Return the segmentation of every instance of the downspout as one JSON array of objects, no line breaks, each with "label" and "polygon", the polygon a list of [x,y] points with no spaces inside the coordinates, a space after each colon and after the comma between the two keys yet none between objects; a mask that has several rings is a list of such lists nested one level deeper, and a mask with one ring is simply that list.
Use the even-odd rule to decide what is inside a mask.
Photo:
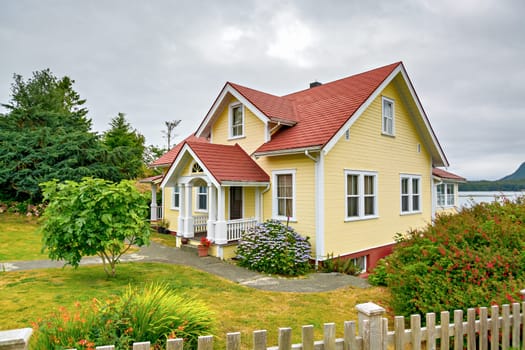
[{"label": "downspout", "polygon": [[321,207],[322,199],[321,201],[322,190],[320,190],[321,183],[324,182],[321,180],[322,166],[322,150],[319,154],[319,157],[314,157],[310,154],[308,150],[305,150],[304,154],[315,163],[314,167],[315,171],[315,185],[314,194],[315,198],[314,202],[315,208],[315,224],[316,242],[315,265],[315,269],[318,270],[319,264],[319,259],[321,248],[321,230],[324,225],[321,221]]}]

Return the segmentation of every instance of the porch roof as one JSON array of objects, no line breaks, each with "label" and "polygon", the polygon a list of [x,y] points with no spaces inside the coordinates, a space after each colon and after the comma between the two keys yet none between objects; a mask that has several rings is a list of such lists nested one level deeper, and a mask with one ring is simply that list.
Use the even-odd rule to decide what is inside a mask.
[{"label": "porch roof", "polygon": [[460,182],[466,182],[466,179],[460,176],[442,169],[437,168],[433,168],[432,171],[432,175],[439,178],[449,180]]},{"label": "porch roof", "polygon": [[204,165],[215,179],[220,183],[233,182],[269,183],[269,175],[237,144],[233,145],[234,146],[191,141],[185,142]]}]

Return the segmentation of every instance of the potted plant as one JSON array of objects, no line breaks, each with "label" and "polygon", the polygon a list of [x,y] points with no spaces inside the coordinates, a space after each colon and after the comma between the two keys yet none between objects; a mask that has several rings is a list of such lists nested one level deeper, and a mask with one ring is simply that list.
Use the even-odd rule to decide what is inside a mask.
[{"label": "potted plant", "polygon": [[198,246],[198,255],[199,257],[203,257],[208,256],[208,250],[212,242],[205,237],[202,237]]},{"label": "potted plant", "polygon": [[157,232],[160,233],[169,233],[169,228],[168,230],[169,225],[169,221],[165,219],[163,219],[159,221],[157,225]]}]

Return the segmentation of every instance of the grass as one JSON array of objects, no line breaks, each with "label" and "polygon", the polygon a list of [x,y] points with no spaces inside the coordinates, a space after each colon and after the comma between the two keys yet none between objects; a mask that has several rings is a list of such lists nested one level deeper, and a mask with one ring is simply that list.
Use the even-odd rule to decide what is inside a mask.
[{"label": "grass", "polygon": [[38,231],[38,219],[34,217],[27,217],[23,215],[19,215],[10,213],[2,213],[0,216],[0,261],[6,262],[11,261],[47,259],[47,255],[41,252],[42,243],[41,240],[41,235]]},{"label": "grass", "polygon": [[[348,320],[357,320],[355,305],[371,301],[387,307],[390,296],[387,289],[377,287],[365,289],[348,287],[329,292],[317,293],[288,293],[263,291],[239,285],[201,271],[184,266],[156,263],[120,263],[115,278],[108,279],[101,266],[82,266],[75,270],[70,267],[55,269],[44,269],[25,271],[0,272],[0,300],[2,300],[2,318],[0,318],[0,330],[24,327],[31,327],[32,322],[42,319],[61,306],[73,308],[75,302],[88,303],[94,298],[104,299],[120,293],[129,285],[138,285],[158,281],[167,283],[178,293],[200,299],[215,313],[216,342],[219,347],[224,347],[226,333],[241,331],[243,348],[249,348],[251,344],[251,335],[253,331],[265,328],[268,332],[268,345],[277,345],[277,333],[279,327],[293,327],[293,342],[301,342],[301,325],[314,324],[317,339],[322,339],[322,327],[324,323],[335,322],[337,326],[337,337],[343,336],[343,321]],[[13,232],[14,228],[23,237],[36,233],[38,224],[35,220],[11,215],[0,214],[0,232]],[[152,239],[168,245],[174,238],[167,235],[153,234]],[[28,257],[32,256],[31,250],[22,244],[18,249],[27,250],[21,256]],[[33,247],[40,247],[38,236]]]}]

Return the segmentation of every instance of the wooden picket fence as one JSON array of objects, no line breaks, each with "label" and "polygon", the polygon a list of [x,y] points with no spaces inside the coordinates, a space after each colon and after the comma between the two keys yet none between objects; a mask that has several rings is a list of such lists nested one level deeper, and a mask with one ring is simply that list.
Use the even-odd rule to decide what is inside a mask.
[{"label": "wooden picket fence", "polygon": [[[393,330],[388,331],[388,321],[383,308],[373,303],[360,304],[356,306],[358,313],[358,321],[348,321],[344,323],[343,338],[336,338],[336,326],[333,322],[324,324],[322,340],[314,341],[314,326],[302,326],[302,343],[292,345],[292,328],[279,328],[278,345],[268,347],[267,342],[267,332],[263,330],[253,331],[253,344],[243,344],[242,348],[257,350],[403,350],[466,349],[470,350],[507,349],[521,349],[525,341],[525,302],[508,305],[490,307],[490,318],[488,308],[468,309],[465,322],[463,311],[457,310],[453,312],[453,323],[450,323],[450,313],[446,311],[440,313],[440,324],[436,324],[436,313],[425,314],[426,327],[421,327],[421,315],[411,315],[410,320],[410,328],[405,329],[405,317],[395,316]],[[241,333],[227,333],[226,340],[226,350],[241,350]],[[198,340],[198,350],[213,350],[213,336],[201,336]],[[183,339],[168,339],[166,350],[183,350]],[[150,342],[142,342],[133,344],[133,350],[150,350]],[[113,345],[95,347],[99,350],[108,350],[115,349]],[[0,340],[0,350],[4,349]]]}]

